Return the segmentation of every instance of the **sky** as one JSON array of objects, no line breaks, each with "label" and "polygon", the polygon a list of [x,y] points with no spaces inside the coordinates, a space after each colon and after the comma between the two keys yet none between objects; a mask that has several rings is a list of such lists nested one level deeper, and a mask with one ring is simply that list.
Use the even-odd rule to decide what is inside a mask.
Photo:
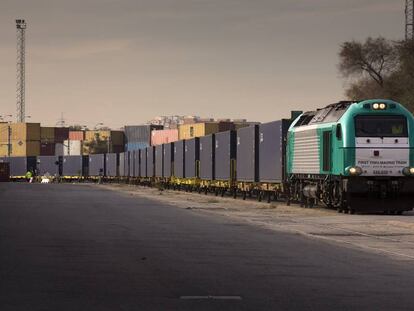
[{"label": "sky", "polygon": [[63,113],[67,123],[93,126],[99,122],[117,129],[124,125],[141,124],[159,115],[194,115],[219,118],[240,118],[263,122],[289,117],[291,110],[312,110],[343,99],[346,82],[340,75],[337,68],[340,43],[351,40],[363,40],[369,36],[382,36],[396,41],[404,38],[404,0],[146,0],[0,0],[0,115],[16,114],[16,39],[15,18],[25,18],[28,25],[26,36],[26,114],[31,116],[30,121],[54,126]]}]

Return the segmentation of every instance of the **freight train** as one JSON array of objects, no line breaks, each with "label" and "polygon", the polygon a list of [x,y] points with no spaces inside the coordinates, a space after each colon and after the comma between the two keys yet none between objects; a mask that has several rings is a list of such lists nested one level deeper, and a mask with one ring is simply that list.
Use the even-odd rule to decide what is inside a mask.
[{"label": "freight train", "polygon": [[270,202],[276,200],[286,200],[288,204],[294,201],[307,208],[321,202],[327,206],[346,213],[363,212],[382,212],[399,214],[414,209],[414,119],[412,114],[399,103],[388,100],[366,100],[359,102],[342,101],[314,111],[306,112],[290,118],[209,135],[117,154],[102,154],[86,156],[74,156],[0,159],[9,162],[12,176],[23,176],[27,169],[36,168],[40,176],[47,173],[67,179],[101,178],[110,181],[120,181],[144,185],[157,185],[167,188],[223,195],[230,194],[235,197],[264,199]]}]

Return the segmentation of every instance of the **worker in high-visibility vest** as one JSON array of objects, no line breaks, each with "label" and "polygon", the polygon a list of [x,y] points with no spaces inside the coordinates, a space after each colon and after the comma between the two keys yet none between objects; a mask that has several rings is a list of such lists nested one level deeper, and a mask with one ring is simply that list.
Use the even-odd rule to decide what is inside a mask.
[{"label": "worker in high-visibility vest", "polygon": [[33,181],[33,172],[29,170],[29,172],[28,170],[25,176],[26,180],[30,183],[34,182]]}]

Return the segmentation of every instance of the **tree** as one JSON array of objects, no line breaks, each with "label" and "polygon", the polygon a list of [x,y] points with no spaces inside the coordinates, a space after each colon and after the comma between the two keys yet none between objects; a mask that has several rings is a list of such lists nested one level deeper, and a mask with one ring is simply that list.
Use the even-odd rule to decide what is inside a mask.
[{"label": "tree", "polygon": [[108,147],[109,141],[106,139],[101,139],[99,133],[95,133],[95,137],[94,140],[88,141],[84,143],[85,146],[88,150],[89,148],[89,154],[96,154],[107,153],[108,151]]},{"label": "tree", "polygon": [[339,54],[340,60],[339,69],[344,77],[364,77],[368,76],[378,84],[381,88],[384,87],[384,82],[386,78],[394,69],[398,62],[398,54],[394,44],[382,37],[374,38],[369,37],[364,43],[353,41],[343,43]]},{"label": "tree", "polygon": [[73,125],[69,126],[69,130],[74,131],[89,130],[83,126],[75,124],[76,125]]},{"label": "tree", "polygon": [[387,98],[395,100],[403,104],[412,111],[414,111],[414,41],[408,41],[394,42],[381,37],[375,39],[369,38],[363,43],[354,41],[342,43],[339,54],[340,62],[338,67],[341,74],[346,78],[350,78],[350,82],[345,92],[348,98],[354,100],[359,100],[371,98]]}]

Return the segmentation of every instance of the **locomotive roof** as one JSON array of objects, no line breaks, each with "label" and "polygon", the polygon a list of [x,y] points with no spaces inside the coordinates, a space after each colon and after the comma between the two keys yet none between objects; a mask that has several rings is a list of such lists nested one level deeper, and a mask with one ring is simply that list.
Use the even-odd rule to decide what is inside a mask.
[{"label": "locomotive roof", "polygon": [[320,123],[337,122],[354,102],[355,101],[341,101],[337,103],[331,104],[323,108],[312,111],[306,112],[303,114],[295,125],[295,127],[316,124]]}]

